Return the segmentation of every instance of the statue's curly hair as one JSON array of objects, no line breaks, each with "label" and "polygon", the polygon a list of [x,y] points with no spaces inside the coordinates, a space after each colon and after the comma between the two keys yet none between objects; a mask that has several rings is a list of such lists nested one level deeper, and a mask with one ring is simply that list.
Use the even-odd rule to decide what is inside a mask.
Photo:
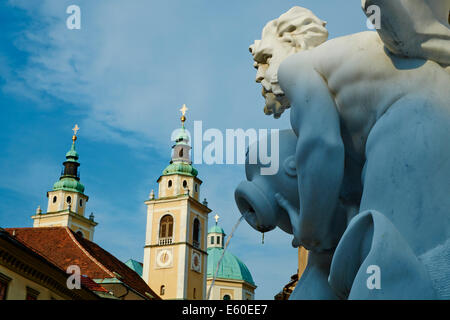
[{"label": "statue's curly hair", "polygon": [[[328,31],[326,28],[326,22],[317,17],[311,10],[297,6],[295,6],[278,18],[269,22],[264,28],[262,34],[262,38],[269,36],[276,36],[280,41],[289,43],[296,48],[296,51],[305,50],[316,47],[324,42],[328,39]],[[262,40],[256,40],[254,44],[250,46],[250,52],[254,55],[255,50]]]}]

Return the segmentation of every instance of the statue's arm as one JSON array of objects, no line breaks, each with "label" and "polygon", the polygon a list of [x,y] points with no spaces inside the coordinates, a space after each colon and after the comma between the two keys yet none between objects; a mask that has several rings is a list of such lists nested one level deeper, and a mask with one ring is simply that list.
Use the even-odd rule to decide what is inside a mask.
[{"label": "statue's arm", "polygon": [[297,239],[307,248],[322,250],[335,247],[345,227],[345,217],[336,217],[335,213],[344,172],[344,147],[340,132],[340,120],[334,100],[325,80],[310,64],[301,63],[300,69],[297,64],[288,63],[282,65],[279,71],[280,83],[291,103],[291,124],[298,137],[296,152],[296,159],[300,204],[300,210],[297,222]]}]

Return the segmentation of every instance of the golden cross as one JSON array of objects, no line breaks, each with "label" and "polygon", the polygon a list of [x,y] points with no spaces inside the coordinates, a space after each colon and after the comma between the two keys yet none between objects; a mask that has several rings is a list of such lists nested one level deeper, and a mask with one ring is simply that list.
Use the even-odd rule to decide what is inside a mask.
[{"label": "golden cross", "polygon": [[214,217],[214,218],[216,222],[216,224],[217,224],[220,217],[216,214]]},{"label": "golden cross", "polygon": [[74,131],[74,135],[77,135],[77,133],[80,129],[77,124],[76,124],[74,128],[72,130]]},{"label": "golden cross", "polygon": [[183,116],[185,116],[186,111],[190,110],[186,107],[186,104],[183,104],[182,108],[179,110],[181,111]]}]

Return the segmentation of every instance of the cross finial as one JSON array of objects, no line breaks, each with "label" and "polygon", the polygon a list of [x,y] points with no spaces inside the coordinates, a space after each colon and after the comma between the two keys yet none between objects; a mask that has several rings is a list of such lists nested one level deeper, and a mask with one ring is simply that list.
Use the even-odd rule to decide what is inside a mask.
[{"label": "cross finial", "polygon": [[179,110],[181,111],[183,116],[185,116],[186,112],[186,111],[190,110],[186,107],[186,104],[183,104],[182,108]]},{"label": "cross finial", "polygon": [[77,133],[79,130],[80,129],[77,124],[76,124],[74,128],[71,130],[73,130],[75,135],[77,135]]},{"label": "cross finial", "polygon": [[182,112],[182,116],[181,118],[183,129],[184,127],[184,123],[186,120],[186,115],[185,117],[186,111],[189,109],[186,106],[186,104],[183,104],[182,108],[179,110]]},{"label": "cross finial", "polygon": [[72,138],[72,139],[74,143],[77,138],[77,133],[80,129],[76,123],[75,126],[72,130],[73,130],[74,134]]},{"label": "cross finial", "polygon": [[219,217],[217,213],[214,217],[214,218],[216,222],[216,224],[217,224],[220,217]]}]

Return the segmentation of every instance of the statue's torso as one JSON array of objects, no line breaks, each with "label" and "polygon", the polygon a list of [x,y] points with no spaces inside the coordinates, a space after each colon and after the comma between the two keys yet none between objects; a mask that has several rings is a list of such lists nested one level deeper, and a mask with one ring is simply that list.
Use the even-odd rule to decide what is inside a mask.
[{"label": "statue's torso", "polygon": [[446,106],[448,110],[450,79],[450,74],[434,62],[428,61],[395,57],[386,52],[383,43],[376,32],[365,32],[331,40],[314,49],[300,53],[299,55],[308,55],[308,61],[312,61],[312,67],[323,76],[334,98],[336,106],[340,116],[342,134],[347,153],[355,162],[364,161],[365,145],[368,136],[373,126],[389,107],[402,97],[408,95],[416,95],[426,99],[435,100],[435,105]]}]

